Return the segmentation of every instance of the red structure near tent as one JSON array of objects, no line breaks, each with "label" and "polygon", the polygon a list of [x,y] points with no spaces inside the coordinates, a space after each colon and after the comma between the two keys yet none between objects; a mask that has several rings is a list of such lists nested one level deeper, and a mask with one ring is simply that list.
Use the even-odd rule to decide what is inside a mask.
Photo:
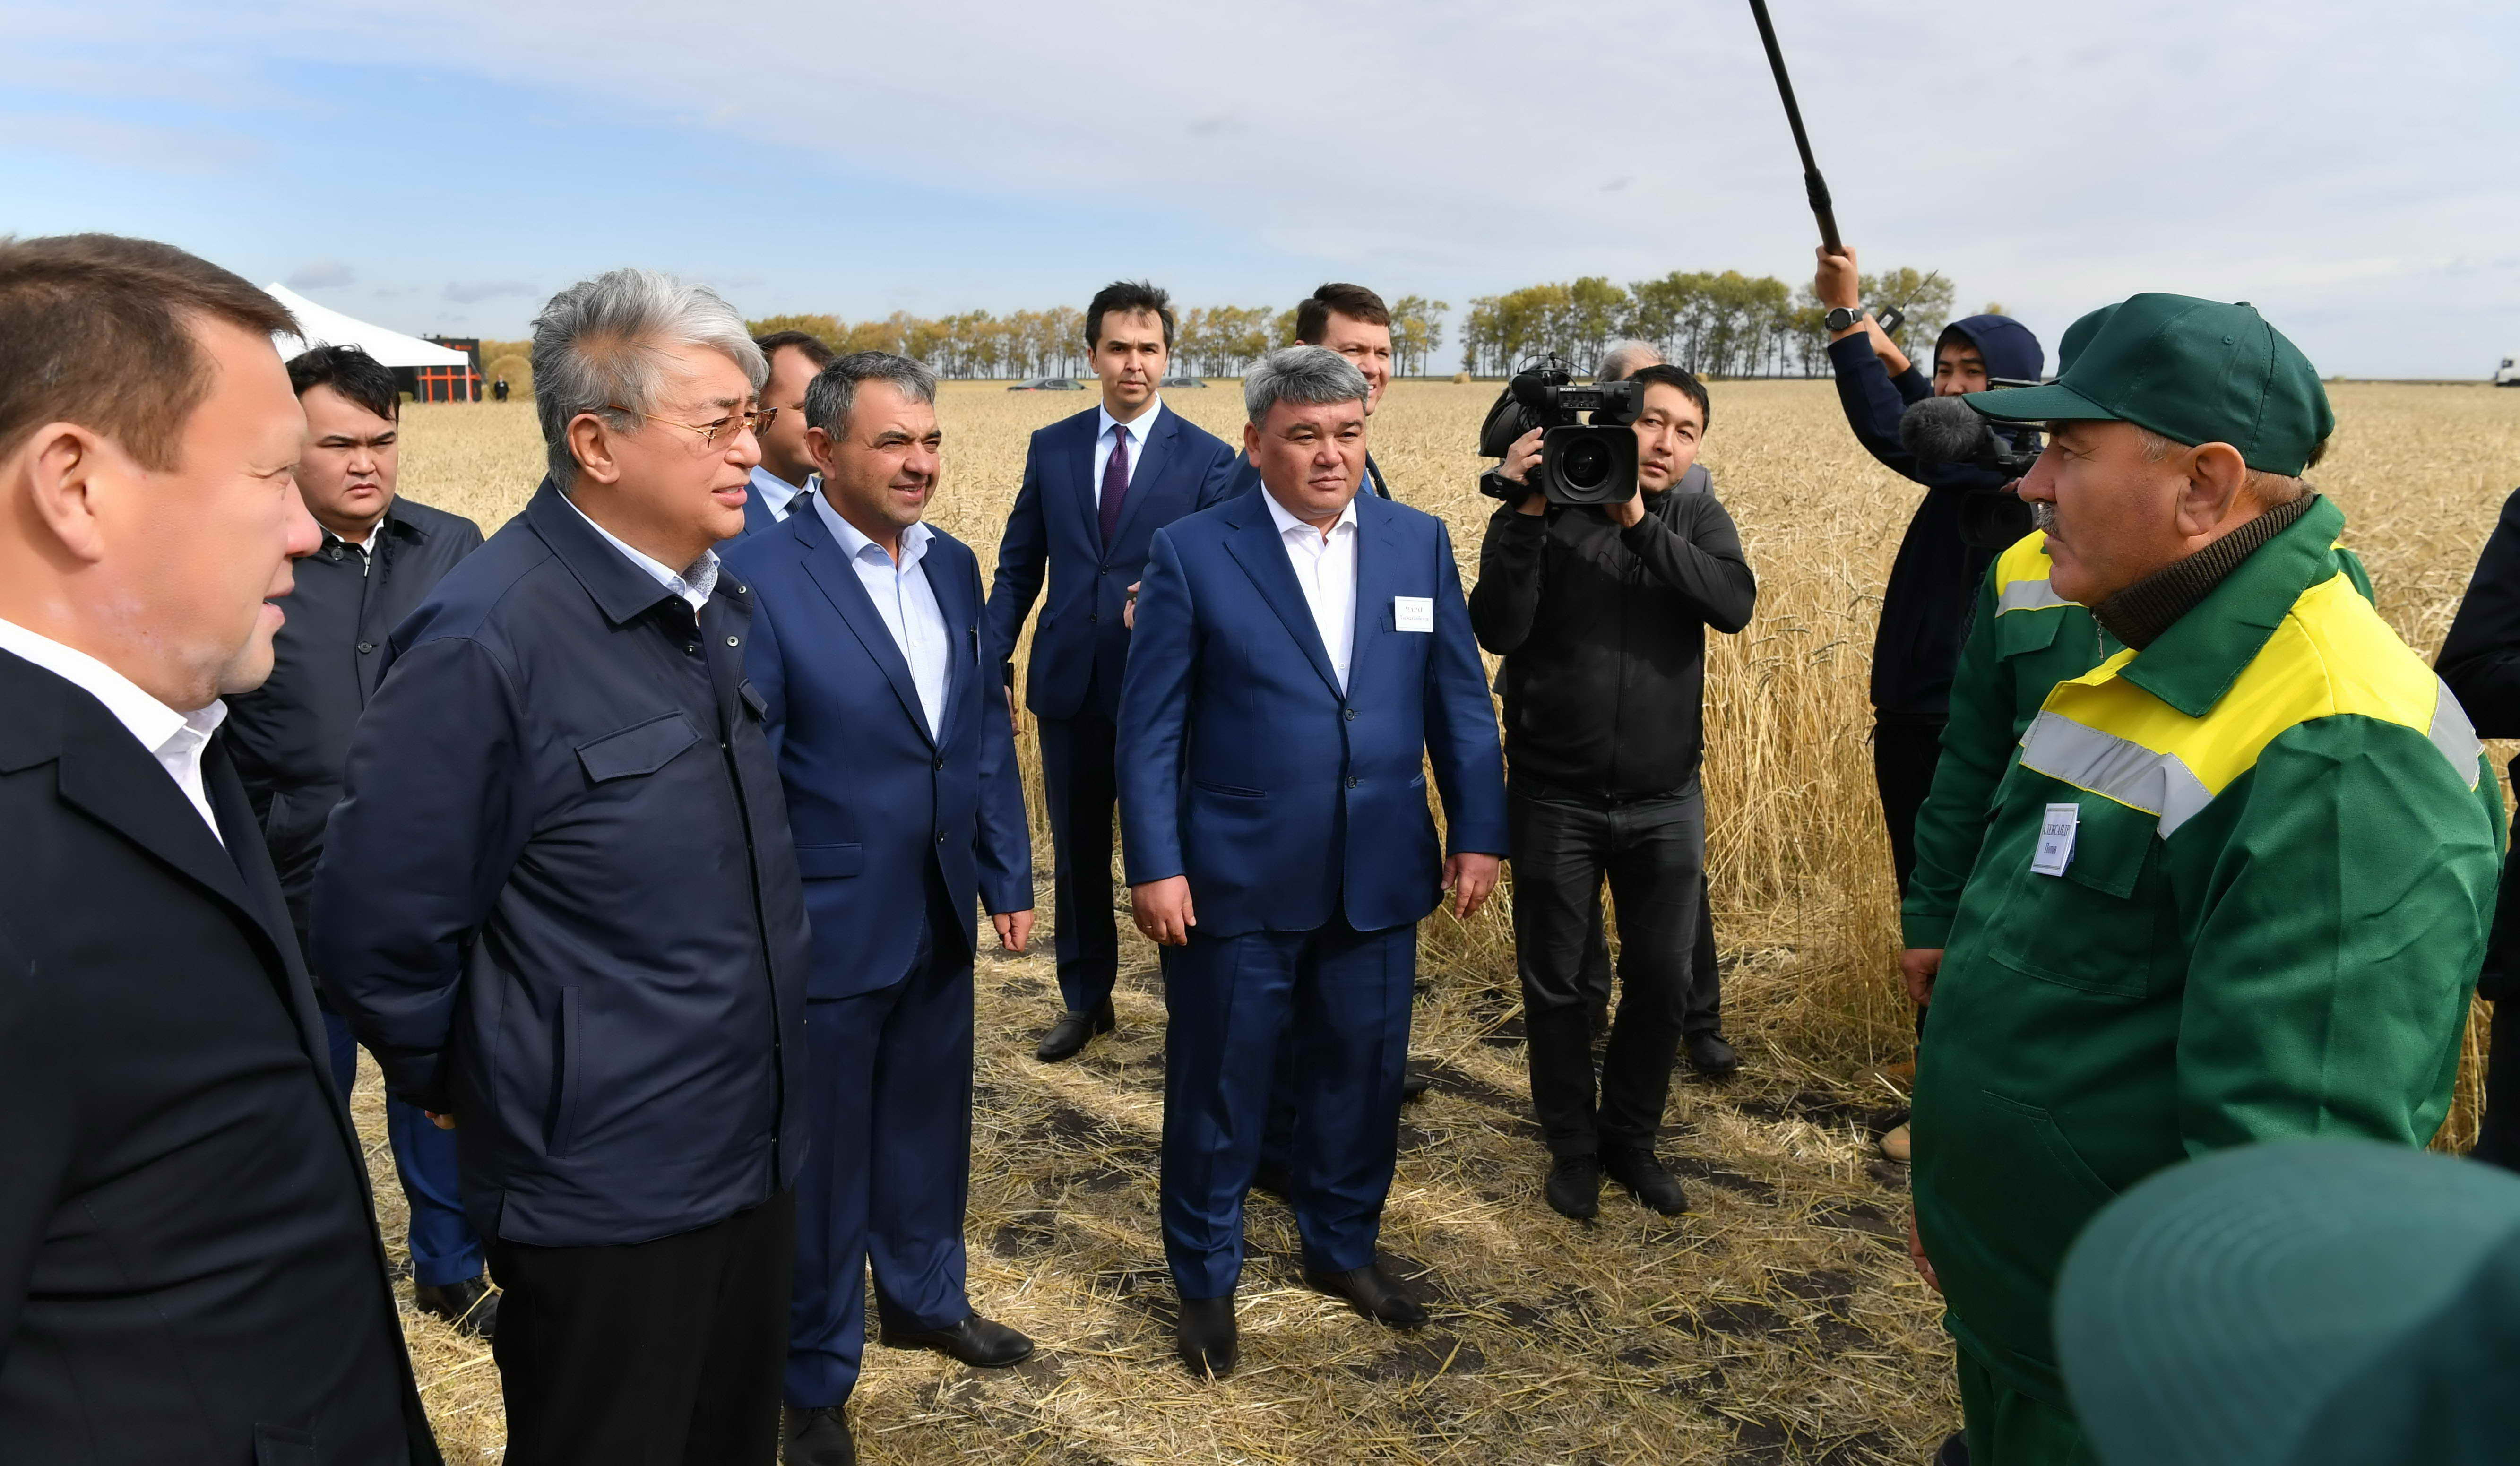
[{"label": "red structure near tent", "polygon": [[422,337],[432,344],[466,353],[469,362],[463,367],[431,367],[405,369],[404,375],[412,377],[411,389],[415,400],[421,402],[478,402],[482,395],[478,339],[447,337],[433,334]]}]

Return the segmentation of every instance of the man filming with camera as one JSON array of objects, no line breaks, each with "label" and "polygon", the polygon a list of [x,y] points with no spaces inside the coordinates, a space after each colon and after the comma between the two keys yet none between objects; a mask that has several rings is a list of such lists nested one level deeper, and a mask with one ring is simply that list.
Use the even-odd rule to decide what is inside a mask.
[{"label": "man filming with camera", "polygon": [[[1514,909],[1534,1105],[1552,1158],[1545,1195],[1552,1209],[1578,1220],[1595,1216],[1604,1174],[1657,1213],[1685,1211],[1684,1190],[1652,1152],[1688,1015],[1704,855],[1704,815],[1699,783],[1704,629],[1737,633],[1750,619],[1756,587],[1732,519],[1711,492],[1671,492],[1692,466],[1710,415],[1707,391],[1690,373],[1658,364],[1598,394],[1595,426],[1535,427],[1519,436],[1480,488],[1505,502],[1487,527],[1469,617],[1482,646],[1502,656]],[[1607,874],[1622,941],[1623,995],[1611,1028],[1597,1096],[1591,1054],[1591,1003],[1581,970],[1598,890]],[[1631,477],[1604,426],[1632,424],[1635,466]]]}]

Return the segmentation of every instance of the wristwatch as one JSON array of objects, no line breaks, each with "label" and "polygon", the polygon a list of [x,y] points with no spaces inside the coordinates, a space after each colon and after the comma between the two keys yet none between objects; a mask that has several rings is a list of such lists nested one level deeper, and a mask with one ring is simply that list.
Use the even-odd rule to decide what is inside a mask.
[{"label": "wristwatch", "polygon": [[1829,309],[1823,319],[1824,328],[1832,333],[1851,329],[1863,320],[1865,311],[1860,307],[1835,306]]}]

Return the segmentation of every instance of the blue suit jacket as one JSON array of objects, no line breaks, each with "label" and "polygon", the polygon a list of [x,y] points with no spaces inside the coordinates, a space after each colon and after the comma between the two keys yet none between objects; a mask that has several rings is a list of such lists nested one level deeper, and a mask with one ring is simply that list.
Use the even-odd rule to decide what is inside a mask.
[{"label": "blue suit jacket", "polygon": [[[1447,531],[1435,517],[1379,498],[1359,498],[1356,616],[1348,691],[1343,695],[1264,499],[1246,494],[1156,533],[1141,594],[1119,722],[1119,793],[1129,883],[1188,875],[1202,937],[1317,929],[1341,913],[1359,931],[1417,922],[1441,901],[1442,861],[1426,797],[1424,766],[1431,761],[1455,852],[1507,853],[1506,803],[1497,725]],[[1398,631],[1395,600],[1403,596],[1431,601],[1433,633]]]},{"label": "blue suit jacket", "polygon": [[994,660],[983,657],[977,558],[964,543],[936,531],[922,563],[949,630],[951,656],[941,737],[930,735],[907,661],[821,513],[801,498],[787,520],[729,549],[726,563],[751,585],[755,611],[746,674],[767,704],[766,723],[784,784],[811,927],[810,999],[840,999],[886,986],[908,975],[926,907],[929,870],[940,876],[970,957],[974,896],[996,913],[1033,907],[1029,836],[1010,723]]},{"label": "blue suit jacket", "polygon": [[1129,586],[1141,579],[1151,537],[1160,528],[1225,497],[1234,450],[1166,406],[1133,473],[1112,545],[1102,544],[1092,466],[1100,413],[1092,408],[1033,433],[1021,486],[1004,533],[987,611],[987,641],[1005,677],[1020,632],[1048,574],[1049,594],[1032,644],[1025,703],[1038,716],[1064,719],[1089,711],[1116,717],[1130,638],[1121,614]]}]

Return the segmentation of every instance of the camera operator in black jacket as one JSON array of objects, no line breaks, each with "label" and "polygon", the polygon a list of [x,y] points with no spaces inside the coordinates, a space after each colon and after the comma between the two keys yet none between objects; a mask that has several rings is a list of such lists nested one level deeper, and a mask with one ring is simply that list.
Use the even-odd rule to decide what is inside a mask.
[{"label": "camera operator in black jacket", "polygon": [[[1716,974],[1692,971],[1704,849],[1700,759],[1704,628],[1737,633],[1750,618],[1756,588],[1732,520],[1711,492],[1683,489],[1708,419],[1708,395],[1693,376],[1660,365],[1639,371],[1639,494],[1600,508],[1552,506],[1535,489],[1492,515],[1468,610],[1481,644],[1502,656],[1514,904],[1534,1104],[1553,1160],[1546,1193],[1552,1208],[1577,1219],[1595,1215],[1604,1173],[1665,1215],[1686,1210],[1684,1194],[1652,1150],[1684,1031],[1698,1010],[1712,1034]],[[1583,958],[1600,881],[1607,875],[1621,934],[1623,988],[1596,1097]],[[1541,456],[1537,430],[1521,438],[1496,473],[1507,488],[1524,482]]]}]

